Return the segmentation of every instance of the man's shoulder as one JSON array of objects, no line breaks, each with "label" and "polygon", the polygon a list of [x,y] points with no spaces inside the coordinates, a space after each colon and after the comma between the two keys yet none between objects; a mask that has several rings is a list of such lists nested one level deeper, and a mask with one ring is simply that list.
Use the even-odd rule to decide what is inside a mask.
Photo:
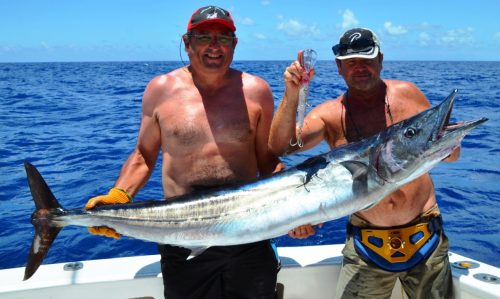
[{"label": "man's shoulder", "polygon": [[343,93],[336,98],[332,98],[324,100],[319,104],[317,106],[318,110],[329,110],[333,109],[337,110],[342,107],[342,103]]},{"label": "man's shoulder", "polygon": [[146,87],[143,97],[143,104],[155,106],[166,99],[172,99],[171,96],[184,89],[188,86],[185,82],[187,82],[187,74],[183,74],[187,71],[184,69],[178,69],[171,72],[155,76],[155,77],[150,80]]},{"label": "man's shoulder", "polygon": [[271,89],[267,81],[260,77],[256,75],[250,74],[245,72],[241,72],[241,82],[244,94],[247,99],[254,100],[259,102],[264,101],[273,101]]},{"label": "man's shoulder", "polygon": [[411,110],[415,112],[419,112],[430,107],[430,103],[425,95],[414,83],[406,81],[400,80],[384,80],[384,81],[388,87],[389,91],[388,91],[390,99],[395,102],[401,107],[411,107]]},{"label": "man's shoulder", "polygon": [[414,83],[407,81],[401,80],[387,79],[383,81],[385,82],[385,83],[388,87],[393,89],[402,91],[410,89],[411,90],[418,90],[418,88]]},{"label": "man's shoulder", "polygon": [[158,75],[151,79],[149,83],[148,84],[148,88],[160,88],[162,89],[175,86],[175,83],[179,82],[183,82],[185,77],[187,76],[186,71],[184,68],[180,68],[172,71],[168,73]]},{"label": "man's shoulder", "polygon": [[391,95],[409,100],[423,101],[426,102],[427,100],[425,96],[421,90],[413,83],[408,81],[398,80],[384,80],[385,83],[389,90],[388,91],[390,97]]},{"label": "man's shoulder", "polygon": [[323,119],[323,121],[331,123],[336,123],[341,118],[342,106],[342,94],[336,98],[327,99],[323,101],[315,107],[312,110],[309,114],[309,117],[315,118],[319,118]]},{"label": "man's shoulder", "polygon": [[266,88],[269,86],[266,80],[257,75],[256,75],[241,71],[233,70],[234,71],[236,76],[241,77],[241,79],[244,85],[244,87],[249,87],[254,88],[258,87],[262,88]]}]

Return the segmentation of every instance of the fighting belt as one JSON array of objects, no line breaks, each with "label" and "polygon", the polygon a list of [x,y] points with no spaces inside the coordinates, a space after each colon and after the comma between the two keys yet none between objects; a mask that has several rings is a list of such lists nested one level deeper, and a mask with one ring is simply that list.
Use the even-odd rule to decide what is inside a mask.
[{"label": "fighting belt", "polygon": [[366,228],[361,228],[348,223],[348,231],[353,238],[354,246],[357,252],[365,261],[370,262],[387,271],[395,272],[406,271],[414,267],[428,257],[435,249],[439,243],[442,227],[442,220],[440,215],[431,219],[427,222],[418,223],[410,226],[384,229]]}]

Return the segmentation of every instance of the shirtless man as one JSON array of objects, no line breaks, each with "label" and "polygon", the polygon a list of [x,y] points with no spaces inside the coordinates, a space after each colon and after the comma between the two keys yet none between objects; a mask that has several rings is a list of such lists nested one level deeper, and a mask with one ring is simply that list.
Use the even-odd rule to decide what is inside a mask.
[{"label": "shirtless man", "polygon": [[[337,291],[337,298],[389,298],[397,278],[401,281],[406,292],[410,298],[447,298],[452,296],[452,278],[447,254],[448,250],[448,241],[442,229],[440,213],[436,201],[434,186],[429,174],[425,174],[386,197],[378,205],[351,215],[349,219],[346,244],[343,251],[344,259]],[[306,116],[301,135],[303,147],[292,146],[296,138],[295,116],[298,102],[299,83],[303,75],[310,76],[314,74],[305,74],[300,62],[301,56],[287,68],[284,74],[286,89],[281,103],[272,122],[269,144],[272,150],[279,155],[312,148],[324,139],[331,148],[350,142],[357,141],[377,133],[394,123],[404,120],[430,107],[430,103],[419,89],[413,83],[396,80],[383,80],[380,76],[382,68],[383,57],[378,40],[372,31],[360,28],[355,28],[344,33],[337,45],[333,47],[339,74],[344,78],[348,88],[346,92],[334,100],[327,101],[317,106]],[[419,231],[417,224],[428,223],[429,230],[434,238],[425,240],[427,247],[411,246],[409,240],[404,239],[404,233],[414,234]],[[367,228],[373,233],[372,237],[384,240],[380,252],[367,249],[366,244],[359,242],[361,231]],[[315,233],[315,228],[310,225],[303,225],[289,232],[290,237],[305,238]],[[384,256],[382,248],[391,245],[391,253],[398,252],[395,256]],[[455,161],[459,155],[459,147],[445,161]],[[405,263],[401,263],[402,258],[411,258]],[[414,255],[408,250],[415,249],[418,253]],[[418,255],[424,256],[419,260]]]},{"label": "shirtless man", "polygon": [[[209,6],[195,10],[188,24],[187,33],[182,37],[189,59],[190,65],[152,79],[145,90],[142,103],[142,118],[136,147],[124,165],[114,186],[108,194],[90,199],[86,207],[91,208],[97,205],[129,201],[145,184],[152,173],[161,149],[163,190],[166,198],[184,194],[194,190],[246,182],[281,169],[282,165],[277,157],[268,150],[268,137],[274,106],[272,93],[267,83],[258,77],[230,68],[237,39],[234,33],[236,29],[229,12],[219,7]],[[211,247],[197,257],[186,260],[190,250],[166,245],[159,245],[166,298],[274,298],[278,264],[270,240],[255,243],[235,246]],[[109,228],[103,234],[110,235]]]}]

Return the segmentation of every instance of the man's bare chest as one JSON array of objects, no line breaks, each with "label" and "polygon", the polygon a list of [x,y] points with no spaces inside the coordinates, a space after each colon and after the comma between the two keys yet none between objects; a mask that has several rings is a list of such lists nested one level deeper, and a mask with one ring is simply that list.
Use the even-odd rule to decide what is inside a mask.
[{"label": "man's bare chest", "polygon": [[162,139],[170,145],[191,147],[194,146],[202,146],[209,143],[244,143],[249,142],[255,132],[254,123],[246,110],[238,109],[234,107],[220,107],[216,109],[212,107],[208,108],[204,105],[191,105],[187,106],[179,106],[173,111],[170,109],[160,110],[158,114],[158,119],[162,135]]}]

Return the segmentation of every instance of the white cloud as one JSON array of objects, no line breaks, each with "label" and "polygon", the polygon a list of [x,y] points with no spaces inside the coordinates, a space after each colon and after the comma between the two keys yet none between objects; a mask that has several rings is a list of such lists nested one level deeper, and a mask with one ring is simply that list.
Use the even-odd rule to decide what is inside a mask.
[{"label": "white cloud", "polygon": [[493,39],[496,40],[500,40],[500,32],[496,32],[493,36]]},{"label": "white cloud", "polygon": [[431,41],[431,38],[429,34],[425,32],[421,32],[418,37],[419,43],[422,46],[429,46],[429,42]]},{"label": "white cloud", "polygon": [[259,33],[253,33],[253,37],[258,40],[266,40],[267,38],[268,37],[263,34]]},{"label": "white cloud", "polygon": [[240,19],[239,19],[237,23],[244,25],[253,25],[255,24],[254,20],[248,17],[244,17]]},{"label": "white cloud", "polygon": [[271,1],[261,1],[261,3],[263,6],[267,6],[271,4]]},{"label": "white cloud", "polygon": [[11,46],[5,45],[0,48],[0,53],[3,52],[16,52],[17,50],[15,46]]},{"label": "white cloud", "polygon": [[430,23],[426,22],[421,22],[423,23],[420,23],[419,27],[424,30],[427,29],[429,29],[433,27]]},{"label": "white cloud", "polygon": [[401,26],[396,26],[392,24],[392,22],[387,21],[384,23],[384,27],[385,31],[391,35],[401,35],[407,33],[408,31],[405,27]]},{"label": "white cloud", "polygon": [[304,24],[297,20],[293,19],[285,20],[281,17],[278,18],[282,21],[278,24],[278,30],[280,30],[291,36],[311,35],[317,38],[320,34],[320,30],[315,26],[317,25],[308,25]]},{"label": "white cloud", "polygon": [[349,29],[355,27],[359,24],[359,21],[355,18],[354,14],[351,10],[347,9],[345,11],[341,12],[342,16],[342,22],[341,27],[344,29]]},{"label": "white cloud", "polygon": [[472,32],[474,31],[473,28],[469,27],[465,29],[454,29],[447,32],[442,36],[440,37],[440,41],[445,44],[454,45],[472,45],[473,43],[473,39]]}]

